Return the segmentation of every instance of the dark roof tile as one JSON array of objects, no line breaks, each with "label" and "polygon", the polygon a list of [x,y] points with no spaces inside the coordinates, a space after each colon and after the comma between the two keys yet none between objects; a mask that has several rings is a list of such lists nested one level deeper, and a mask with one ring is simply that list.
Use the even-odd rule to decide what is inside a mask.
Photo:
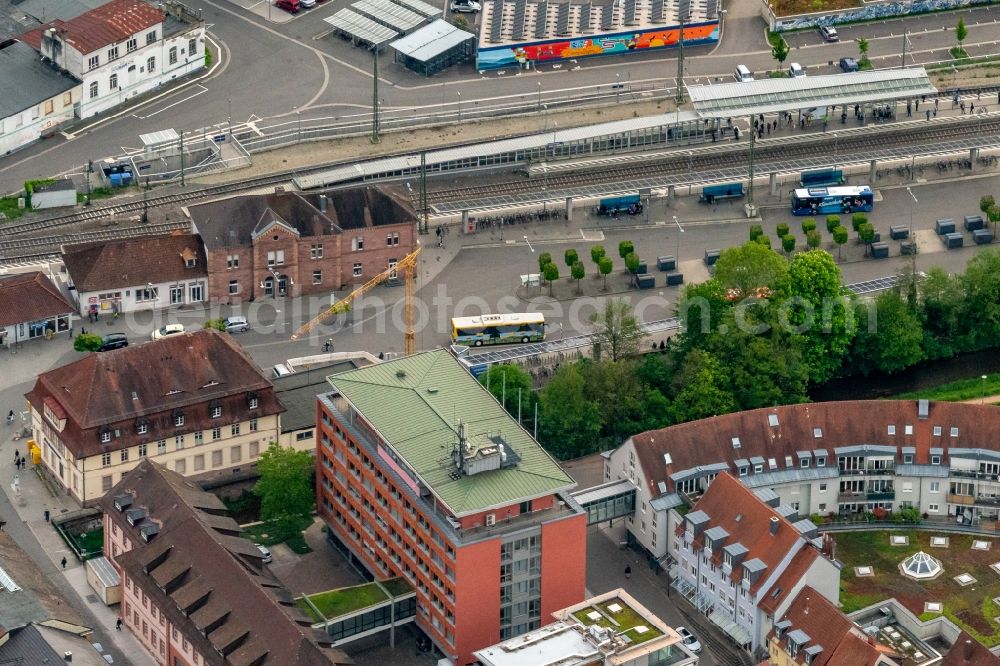
[{"label": "dark roof tile", "polygon": [[0,277],[0,325],[10,325],[44,319],[55,316],[69,314],[75,312],[75,307],[63,296],[59,290],[43,273],[37,271],[29,273]]},{"label": "dark roof tile", "polygon": [[101,48],[125,41],[129,37],[163,22],[167,16],[164,12],[141,0],[111,0],[106,3],[82,14],[68,21],[53,20],[23,35],[19,38],[39,50],[43,31],[51,27],[57,28],[61,39],[84,55],[89,54]]},{"label": "dark roof tile", "polygon": [[[62,255],[65,266],[78,292],[89,292],[143,285],[180,281],[207,276],[207,268],[203,243],[197,235],[185,234],[173,234],[73,245],[63,247]],[[185,257],[194,254],[195,266],[186,268]]]}]

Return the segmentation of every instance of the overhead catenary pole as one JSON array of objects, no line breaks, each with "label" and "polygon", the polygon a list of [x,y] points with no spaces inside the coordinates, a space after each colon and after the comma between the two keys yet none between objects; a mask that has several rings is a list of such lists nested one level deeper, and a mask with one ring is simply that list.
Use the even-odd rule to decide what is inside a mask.
[{"label": "overhead catenary pole", "polygon": [[679,18],[678,45],[678,65],[677,80],[676,103],[679,105],[684,103],[685,99],[683,88],[684,64],[684,50],[683,46],[684,36],[684,22],[685,18],[682,14]]},{"label": "overhead catenary pole", "polygon": [[184,144],[184,135],[183,130],[180,134],[180,171],[181,187],[185,187],[185,167]]},{"label": "overhead catenary pole", "polygon": [[904,29],[902,49],[901,68],[902,69],[906,67],[906,59],[908,43],[908,29]]},{"label": "overhead catenary pole", "polygon": [[420,174],[420,194],[421,218],[420,233],[425,234],[429,233],[428,228],[428,214],[429,216],[427,197],[426,162],[426,152],[422,151],[420,154],[421,167]]},{"label": "overhead catenary pole", "polygon": [[753,116],[750,116],[750,126],[749,130],[750,136],[749,164],[748,171],[749,182],[748,183],[748,189],[747,204],[752,208],[754,202],[753,198],[754,190],[754,167],[755,143],[757,131],[754,127]]},{"label": "overhead catenary pole", "polygon": [[371,142],[377,145],[380,141],[379,133],[380,129],[379,93],[378,88],[379,81],[378,66],[378,46],[374,45],[373,50],[374,56],[373,79],[373,106]]}]

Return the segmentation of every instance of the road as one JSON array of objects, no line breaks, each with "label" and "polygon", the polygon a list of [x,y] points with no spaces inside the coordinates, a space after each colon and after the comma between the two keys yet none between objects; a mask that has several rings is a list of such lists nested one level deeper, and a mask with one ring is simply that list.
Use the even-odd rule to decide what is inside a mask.
[{"label": "road", "polygon": [[[200,3],[212,39],[221,51],[221,60],[212,71],[180,87],[104,117],[85,128],[71,128],[69,134],[46,140],[0,160],[0,192],[16,191],[26,179],[81,171],[87,160],[99,160],[138,147],[138,135],[162,129],[195,130],[253,121],[265,124],[314,118],[367,117],[372,99],[371,54],[327,33],[328,26],[320,19],[337,11],[342,3],[328,2],[283,23],[268,22],[266,17],[242,8],[238,1],[206,0]],[[480,75],[471,65],[456,66],[428,80],[382,57],[379,94],[384,110],[401,109],[417,113],[436,108],[452,109],[464,103],[466,109],[500,99],[539,97],[540,102],[600,85],[605,88],[619,79],[633,85],[654,81],[674,85],[676,62],[673,51],[666,50],[635,57],[607,57],[584,60],[572,68],[547,66],[519,76]],[[954,44],[952,27],[961,14],[970,28],[965,46],[972,56],[998,52],[1000,7],[995,6],[843,27],[840,44],[826,44],[812,31],[788,36],[791,52],[787,61],[798,61],[812,74],[831,72],[839,57],[858,55],[853,39],[868,38],[871,58],[879,68],[899,65],[903,28],[911,32],[909,64],[947,60],[947,49]],[[731,8],[721,44],[714,49],[699,47],[686,49],[686,81],[689,85],[729,80],[737,62],[759,72],[776,67],[765,40],[765,24],[742,3]]]}]

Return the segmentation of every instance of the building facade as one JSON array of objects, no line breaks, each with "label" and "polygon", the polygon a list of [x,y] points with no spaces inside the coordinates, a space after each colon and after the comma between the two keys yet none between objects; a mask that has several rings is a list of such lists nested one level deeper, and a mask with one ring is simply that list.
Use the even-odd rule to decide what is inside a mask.
[{"label": "building facade", "polygon": [[225,504],[184,477],[146,459],[125,475],[102,499],[105,556],[121,575],[123,593],[119,613],[124,627],[133,634],[159,666],[201,666],[248,664],[283,666],[328,665],[338,662],[339,652],[326,653],[319,648],[305,618],[290,601],[291,595],[265,567],[262,554],[251,541],[241,537],[240,527],[227,513]]},{"label": "building facade", "polygon": [[339,191],[327,196],[277,190],[273,194],[240,196],[189,207],[192,231],[202,238],[207,252],[209,293],[213,302],[230,303],[267,298],[321,294],[360,285],[392,267],[416,247],[416,214],[400,193],[383,188],[366,187]]},{"label": "building facade", "polygon": [[73,307],[48,277],[38,270],[26,273],[10,275],[0,277],[0,346],[10,347],[31,340],[52,337],[59,334],[68,336],[72,325]]},{"label": "building facade", "polygon": [[82,88],[80,81],[66,72],[40,60],[36,51],[30,45],[15,41],[0,42],[0,155],[6,155],[45,136],[53,134],[65,123],[73,119],[75,105],[79,102]]},{"label": "building facade", "polygon": [[67,21],[52,20],[18,38],[30,45],[52,64],[82,81],[80,99],[74,102],[76,117],[85,119],[113,108],[136,96],[155,89],[175,79],[205,68],[205,29],[200,17],[178,2],[162,2],[158,8],[142,0],[112,0]]},{"label": "building facade", "polygon": [[329,529],[327,537],[379,580],[402,575],[416,591],[418,625],[453,663],[463,666],[475,662],[473,651],[541,627],[554,612],[584,598],[586,515],[566,492],[576,484],[447,350],[436,350],[333,376],[331,392],[320,396],[318,408],[317,506]]},{"label": "building facade", "polygon": [[82,317],[92,314],[105,315],[163,308],[208,305],[208,279],[204,247],[199,236],[188,234],[171,234],[64,246],[61,255],[70,278],[70,288]]},{"label": "building facade", "polygon": [[85,506],[94,503],[141,461],[149,457],[180,474],[203,480],[241,479],[255,474],[254,462],[278,436],[278,417],[282,410],[270,382],[231,336],[210,329],[170,336],[149,344],[93,354],[40,375],[26,397],[31,407],[33,439],[41,449],[44,468],[66,493]]}]

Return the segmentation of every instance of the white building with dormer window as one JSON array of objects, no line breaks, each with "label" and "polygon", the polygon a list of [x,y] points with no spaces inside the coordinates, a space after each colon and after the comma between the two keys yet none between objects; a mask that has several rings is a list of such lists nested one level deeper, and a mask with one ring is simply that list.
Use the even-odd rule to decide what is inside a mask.
[{"label": "white building with dormer window", "polygon": [[18,38],[33,47],[55,66],[82,80],[80,99],[75,102],[74,113],[77,118],[86,119],[113,108],[133,98],[203,68],[205,64],[205,29],[199,15],[177,2],[160,3],[161,9],[141,0],[113,0],[68,21],[52,20]]}]

